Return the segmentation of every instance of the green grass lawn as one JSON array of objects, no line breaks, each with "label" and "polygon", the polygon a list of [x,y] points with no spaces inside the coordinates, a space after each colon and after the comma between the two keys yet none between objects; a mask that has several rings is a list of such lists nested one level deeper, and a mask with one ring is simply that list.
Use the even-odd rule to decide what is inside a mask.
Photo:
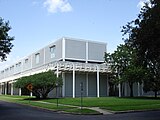
[{"label": "green grass lawn", "polygon": [[[100,113],[94,110],[86,109],[82,108],[84,109],[80,109],[78,105],[78,107],[71,106],[59,105],[57,106],[56,102],[54,105],[54,102],[49,102],[45,103],[44,104],[42,100],[37,100],[33,97],[25,96],[16,96],[4,95],[0,95],[0,100],[10,102],[21,104],[26,105],[37,107],[45,109],[57,111],[61,111],[69,113],[82,114],[100,114]],[[52,100],[55,101],[55,99]]]},{"label": "green grass lawn", "polygon": [[[151,110],[160,109],[160,99],[155,99],[150,97],[146,97],[128,98],[108,97],[104,97],[96,98],[95,97],[91,98],[85,98],[87,97],[83,98],[83,107],[97,107],[108,110],[113,111],[119,111],[138,110]],[[96,112],[91,110],[85,109],[82,111],[78,108],[70,106],[65,106],[59,105],[62,104],[67,105],[71,105],[79,107],[81,103],[80,100],[82,99],[78,98],[59,98],[59,101],[58,99],[59,106],[57,108],[57,99],[53,99],[39,100],[38,101],[46,102],[49,104],[44,103],[40,103],[36,101],[33,97],[29,103],[28,97],[29,98],[28,96],[6,96],[2,95],[1,97],[0,95],[0,100],[2,100],[19,103],[24,104],[29,104],[29,105],[41,107],[54,110],[60,110],[70,112],[83,112],[90,113]]]},{"label": "green grass lawn", "polygon": [[[99,107],[108,110],[114,111],[118,111],[135,110],[141,110],[156,109],[160,109],[160,99],[156,99],[148,97],[131,98],[126,98],[110,97],[102,97],[98,98],[83,98],[83,106],[88,107]],[[61,98],[60,100],[59,98],[59,103],[62,104],[66,104],[78,106],[80,105],[80,98]],[[51,102],[51,103],[54,102],[55,104],[56,100],[54,99],[53,99],[42,100],[44,101]]]}]

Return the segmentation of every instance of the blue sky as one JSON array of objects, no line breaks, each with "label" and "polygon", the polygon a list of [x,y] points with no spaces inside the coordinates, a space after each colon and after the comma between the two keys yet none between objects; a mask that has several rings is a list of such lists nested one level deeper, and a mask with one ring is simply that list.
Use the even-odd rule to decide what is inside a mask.
[{"label": "blue sky", "polygon": [[123,43],[122,38],[121,27],[132,20],[136,18],[139,12],[141,7],[144,0],[0,0],[0,17],[4,18],[5,21],[9,20],[12,28],[9,34],[16,37],[13,43],[14,47],[12,51],[8,57],[7,62],[1,62],[0,64],[2,69],[6,65],[10,64],[23,57],[30,54],[52,42],[64,36],[68,37],[85,39],[99,41],[107,43],[107,52],[113,52],[119,44]]}]

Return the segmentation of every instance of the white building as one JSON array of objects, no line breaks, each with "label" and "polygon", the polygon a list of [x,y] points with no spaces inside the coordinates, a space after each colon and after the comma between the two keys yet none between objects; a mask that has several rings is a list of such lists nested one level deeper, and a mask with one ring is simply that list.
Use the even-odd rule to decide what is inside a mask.
[{"label": "white building", "polygon": [[6,68],[0,72],[0,93],[3,94],[12,94],[10,95],[19,94],[23,94],[23,92],[20,88],[19,90],[13,87],[13,83],[16,79],[21,77],[30,75],[51,69],[52,70],[57,74],[57,76],[61,74],[63,79],[63,86],[60,91],[61,96],[66,97],[76,97],[80,96],[80,83],[83,83],[83,95],[86,96],[95,96],[99,97],[102,96],[106,96],[110,95],[108,89],[107,91],[108,85],[107,73],[109,72],[108,66],[104,63],[104,54],[106,51],[106,43],[91,41],[78,39],[68,38],[64,37],[45,47],[29,55],[18,61],[14,64]]},{"label": "white building", "polygon": [[[104,63],[104,54],[106,51],[107,44],[102,42],[89,41],[89,40],[76,39],[64,37],[45,47],[29,55],[18,61],[14,64],[0,71],[0,94],[21,95],[25,94],[25,90],[21,89],[17,89],[13,87],[13,82],[18,78],[31,75],[37,73],[51,69],[55,72],[57,76],[61,75],[63,80],[63,84],[62,88],[59,88],[59,95],[63,97],[79,97],[81,94],[81,89],[80,84],[83,83],[83,96],[90,97],[94,97],[109,96],[112,88],[109,84],[108,75],[110,71],[109,67]],[[129,96],[129,86],[125,83],[118,86],[114,86],[115,93],[117,93],[117,96],[122,96],[120,95]],[[136,83],[133,87],[138,88],[134,90],[134,96],[138,96],[143,94],[142,86]],[[53,96],[53,91],[49,92],[49,96]]]}]

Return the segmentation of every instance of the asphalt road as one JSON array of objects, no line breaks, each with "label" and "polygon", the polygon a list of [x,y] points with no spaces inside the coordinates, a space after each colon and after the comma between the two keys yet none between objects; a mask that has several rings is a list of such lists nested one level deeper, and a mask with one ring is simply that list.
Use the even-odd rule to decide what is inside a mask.
[{"label": "asphalt road", "polygon": [[44,110],[27,106],[15,104],[13,103],[4,102],[0,101],[0,120],[160,120],[160,111],[155,111],[141,112],[127,113],[119,114],[101,115],[75,115],[59,113],[51,111]]}]

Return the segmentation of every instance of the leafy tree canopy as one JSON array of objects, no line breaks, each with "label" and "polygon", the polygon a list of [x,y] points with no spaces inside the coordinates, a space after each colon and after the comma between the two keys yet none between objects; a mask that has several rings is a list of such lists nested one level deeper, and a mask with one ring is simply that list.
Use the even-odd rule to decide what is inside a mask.
[{"label": "leafy tree canopy", "polygon": [[142,81],[148,80],[149,74],[148,76],[148,71],[141,66],[135,66],[137,65],[132,66],[134,65],[129,65],[125,70],[122,76],[122,80],[128,83],[130,88],[130,96],[133,97],[133,84],[136,82],[142,83]]},{"label": "leafy tree canopy", "polygon": [[[147,87],[145,88],[149,88],[148,91],[150,90],[159,91],[160,89],[160,84],[159,86],[160,80],[160,46],[160,13],[160,0],[150,0],[150,2],[149,3],[145,3],[145,5],[141,10],[140,15],[139,13],[138,18],[129,23],[125,26],[124,26],[122,31],[124,34],[128,34],[130,36],[124,41],[129,45],[137,50],[137,56],[139,63],[143,65],[145,67],[149,68],[152,78],[150,81],[153,85],[154,84],[154,88],[150,88],[153,87],[153,86]],[[154,89],[157,88],[157,90]]]},{"label": "leafy tree canopy", "polygon": [[9,25],[9,21],[5,22],[0,16],[0,57],[1,61],[3,61],[7,58],[7,54],[9,54],[10,53],[13,46],[13,44],[11,43],[14,39],[14,37],[9,36],[9,34],[8,33],[11,28]]},{"label": "leafy tree canopy", "polygon": [[55,74],[54,75],[53,71],[49,70],[49,71],[36,74],[30,76],[26,76],[18,79],[17,80],[14,85],[16,86],[14,87],[21,88],[25,88],[28,86],[26,85],[32,84],[33,88],[33,90],[32,91],[37,98],[46,98],[49,92],[55,88],[55,87],[59,87],[62,86],[62,78],[59,77],[58,79]]},{"label": "leafy tree canopy", "polygon": [[[130,90],[130,95],[132,98],[133,94],[133,84],[137,82],[139,82],[141,83],[146,77],[147,70],[146,70],[141,66],[137,63],[136,50],[132,48],[126,43],[124,45],[120,45],[118,46],[116,51],[113,51],[115,52],[111,54],[107,53],[105,55],[105,59],[107,63],[111,66],[112,72],[114,76],[111,78],[114,78],[113,82],[116,83],[123,82],[127,82],[129,84]],[[118,75],[115,77],[114,73]]]}]

